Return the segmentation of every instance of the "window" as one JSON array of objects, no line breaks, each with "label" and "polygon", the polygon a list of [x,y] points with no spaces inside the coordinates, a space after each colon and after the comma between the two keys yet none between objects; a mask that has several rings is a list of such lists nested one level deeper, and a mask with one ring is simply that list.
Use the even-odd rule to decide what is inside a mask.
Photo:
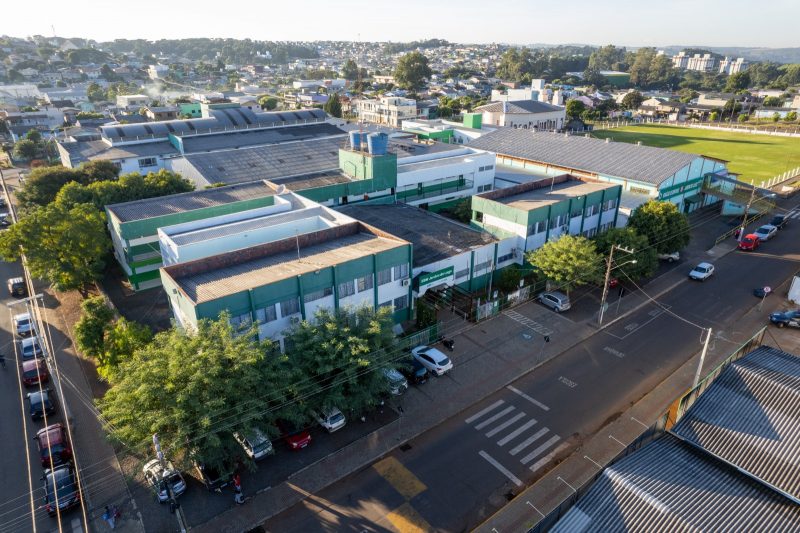
[{"label": "window", "polygon": [[332,295],[332,287],[327,287],[320,290],[315,291],[304,294],[304,302],[306,303],[318,300],[326,297]]},{"label": "window", "polygon": [[408,264],[403,264],[393,267],[393,275],[395,281],[408,278],[409,274],[408,268]]},{"label": "window", "polygon": [[592,204],[594,205],[587,206],[585,210],[585,217],[589,217],[592,216],[598,212],[598,205],[596,204]]},{"label": "window", "polygon": [[374,275],[370,274],[356,279],[357,289],[358,287],[358,292],[363,292],[372,289],[374,285],[373,280],[373,276]]},{"label": "window", "polygon": [[299,313],[299,298],[292,298],[287,300],[280,302],[281,314],[282,317],[286,317],[293,314]]},{"label": "window", "polygon": [[594,237],[597,233],[597,228],[592,228],[583,232],[583,235],[588,238]]},{"label": "window", "polygon": [[551,217],[550,225],[551,229],[562,225],[562,215],[557,215],[552,218]]},{"label": "window", "polygon": [[248,328],[252,322],[252,318],[250,312],[248,312],[235,316],[231,316],[230,323],[234,330],[240,330]]},{"label": "window", "polygon": [[256,310],[256,318],[258,323],[262,324],[274,321],[278,318],[274,304],[267,307],[261,308]]},{"label": "window", "polygon": [[381,308],[388,307],[392,308],[391,307],[393,303],[392,299],[382,303],[380,303],[378,307]]},{"label": "window", "polygon": [[509,253],[501,256],[498,256],[497,260],[498,264],[501,263],[512,260],[514,258],[514,254],[513,253]]},{"label": "window", "polygon": [[605,202],[604,201],[603,207],[603,211],[607,211],[616,208],[617,204],[617,199],[612,199]]},{"label": "window", "polygon": [[143,158],[138,160],[138,162],[139,168],[143,168],[147,167],[156,166],[157,164],[156,158],[151,157],[149,158]]},{"label": "window", "polygon": [[487,269],[491,266],[491,261],[488,261],[474,265],[474,272],[478,272]]},{"label": "window", "polygon": [[571,218],[576,218],[581,216],[582,214],[582,209],[579,207],[573,207],[573,209],[570,215]]},{"label": "window", "polygon": [[378,285],[384,285],[392,281],[392,267],[381,270],[377,273],[377,277]]},{"label": "window", "polygon": [[469,274],[469,268],[468,268],[455,272],[455,280],[460,279],[468,276]]},{"label": "window", "polygon": [[353,280],[351,280],[346,282],[340,283],[338,289],[339,294],[339,298],[343,298],[355,294],[355,285]]},{"label": "window", "polygon": [[394,309],[396,310],[400,310],[404,309],[408,307],[408,295],[404,295],[394,299],[393,304],[394,302]]}]

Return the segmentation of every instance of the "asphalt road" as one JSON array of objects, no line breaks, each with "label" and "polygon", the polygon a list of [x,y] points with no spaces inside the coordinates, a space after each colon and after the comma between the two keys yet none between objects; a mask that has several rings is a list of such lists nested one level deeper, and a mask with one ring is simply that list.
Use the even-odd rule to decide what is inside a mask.
[{"label": "asphalt road", "polygon": [[752,288],[768,285],[777,289],[800,268],[800,219],[796,219],[773,240],[762,245],[757,252],[733,252],[715,262],[717,274],[703,283],[686,280],[658,300],[666,309],[650,303],[504,389],[409,443],[405,451],[398,449],[384,459],[334,485],[264,524],[269,531],[378,531],[411,530],[466,531],[506,503],[506,494],[533,481],[552,455],[575,447],[581,437],[592,433],[636,401],[701,349],[701,327],[715,330],[705,372],[763,325],[768,314],[778,303],[779,295],[767,300],[762,311],[744,316],[760,302],[752,294]]}]

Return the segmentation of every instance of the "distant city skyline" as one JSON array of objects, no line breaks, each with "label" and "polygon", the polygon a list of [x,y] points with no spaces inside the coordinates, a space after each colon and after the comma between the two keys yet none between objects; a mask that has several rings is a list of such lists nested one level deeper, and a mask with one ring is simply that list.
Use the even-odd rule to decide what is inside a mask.
[{"label": "distant city skyline", "polygon": [[[150,0],[142,0],[125,9],[122,18],[114,1],[86,0],[67,10],[62,2],[43,0],[34,4],[12,2],[5,6],[0,33],[20,37],[39,35],[65,37],[81,37],[105,42],[119,38],[149,40],[200,37],[224,37],[273,41],[312,41],[319,40],[364,41],[408,41],[430,38],[440,38],[459,43],[557,44],[576,43],[591,45],[614,44],[633,47],[652,46],[757,47],[781,48],[800,46],[793,32],[754,23],[751,5],[741,0],[676,0],[666,3],[650,4],[632,0],[613,0],[603,3],[587,0],[572,0],[567,7],[556,2],[500,0],[488,3],[484,0],[466,0],[448,5],[428,0],[405,0],[402,4],[370,3],[353,0],[343,0],[337,3],[319,0],[301,0],[277,6],[250,0],[239,2],[226,14],[224,4],[210,4],[205,10],[202,1],[188,4]],[[773,0],[769,6],[769,13],[779,13],[782,21],[800,19],[800,3],[795,0]]]}]

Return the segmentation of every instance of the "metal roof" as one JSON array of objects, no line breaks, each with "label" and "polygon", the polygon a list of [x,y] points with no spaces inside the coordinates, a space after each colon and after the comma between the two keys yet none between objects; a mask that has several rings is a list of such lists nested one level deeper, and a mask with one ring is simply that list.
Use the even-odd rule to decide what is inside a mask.
[{"label": "metal roof", "polygon": [[222,132],[217,134],[188,136],[178,135],[183,140],[184,153],[193,153],[261,145],[267,145],[330,136],[342,136],[344,131],[331,124],[323,122],[310,124],[285,127],[262,129],[247,129]]},{"label": "metal roof", "polygon": [[597,139],[523,129],[500,128],[495,131],[486,134],[468,144],[471,147],[517,158],[587,172],[622,178],[657,186],[701,156],[672,150],[618,142],[607,142]]},{"label": "metal roof", "polygon": [[103,140],[89,141],[63,142],[59,144],[68,152],[72,163],[98,159],[103,160],[112,160],[132,158],[172,155],[180,154],[169,142],[165,141],[148,143],[111,146]]},{"label": "metal roof", "polygon": [[564,107],[550,104],[533,100],[520,100],[520,101],[494,102],[475,108],[475,112],[482,112],[516,114],[547,113],[566,110]]},{"label": "metal roof", "polygon": [[800,358],[771,347],[761,347],[729,365],[680,420],[672,430],[678,436],[728,462],[800,502]]},{"label": "metal roof", "polygon": [[579,499],[550,530],[551,533],[642,531],[800,531],[800,507],[785,498],[670,435],[665,435],[605,469],[586,494]]},{"label": "metal roof", "polygon": [[[560,183],[553,183],[552,187],[546,186],[505,196],[496,196],[509,189],[495,189],[493,196],[487,199],[524,211],[531,211],[549,205],[558,203],[569,199],[581,197],[595,192],[619,187],[621,185],[602,182],[584,182],[573,179]],[[533,180],[537,182],[551,182],[551,180]]]},{"label": "metal roof", "polygon": [[184,212],[242,201],[275,195],[275,189],[262,181],[256,181],[237,185],[206,189],[160,197],[110,205],[105,208],[123,223],[171,214]]}]

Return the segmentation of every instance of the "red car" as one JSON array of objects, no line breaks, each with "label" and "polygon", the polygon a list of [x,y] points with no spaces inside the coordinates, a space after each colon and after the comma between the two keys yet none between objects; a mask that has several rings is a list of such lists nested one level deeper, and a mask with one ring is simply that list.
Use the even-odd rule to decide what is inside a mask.
[{"label": "red car", "polygon": [[744,236],[738,244],[738,248],[741,250],[755,250],[760,243],[760,238],[756,235],[751,233]]},{"label": "red car", "polygon": [[308,446],[311,441],[311,436],[309,432],[301,426],[296,425],[291,422],[283,420],[279,420],[277,423],[281,436],[287,444],[292,450],[299,450]]},{"label": "red car", "polygon": [[62,424],[57,423],[46,427],[38,431],[34,439],[37,443],[39,451],[42,466],[47,469],[51,468],[51,456],[53,465],[58,465],[69,462],[72,457],[72,451],[67,437],[66,430]]},{"label": "red car", "polygon": [[41,383],[47,383],[49,380],[49,372],[46,363],[44,359],[34,359],[25,361],[22,364],[22,381],[25,386],[32,386]]}]

